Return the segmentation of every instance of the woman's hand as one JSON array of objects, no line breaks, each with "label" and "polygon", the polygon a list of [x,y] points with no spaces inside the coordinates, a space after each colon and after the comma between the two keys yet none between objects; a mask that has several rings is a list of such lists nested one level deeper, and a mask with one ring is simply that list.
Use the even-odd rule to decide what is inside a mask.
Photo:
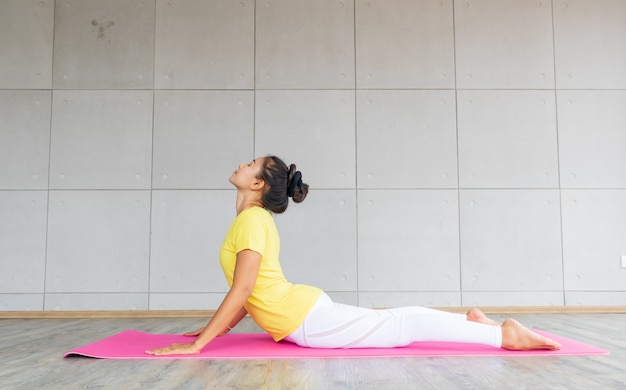
[{"label": "woman's hand", "polygon": [[197,354],[202,350],[196,346],[195,343],[190,343],[180,344],[174,343],[167,347],[153,349],[145,351],[148,354],[157,356],[168,355],[181,354],[179,355]]}]

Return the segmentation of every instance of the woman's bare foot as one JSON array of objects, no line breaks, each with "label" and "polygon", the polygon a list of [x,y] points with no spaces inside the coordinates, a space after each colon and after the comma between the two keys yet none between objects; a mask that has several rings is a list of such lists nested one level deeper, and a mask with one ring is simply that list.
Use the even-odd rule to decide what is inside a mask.
[{"label": "woman's bare foot", "polygon": [[500,324],[486,316],[480,309],[476,308],[471,308],[466,314],[468,322],[469,321],[476,322],[489,325],[494,325],[499,326]]},{"label": "woman's bare foot", "polygon": [[510,350],[549,350],[558,350],[562,347],[559,343],[546,337],[540,335],[525,327],[517,321],[513,319],[506,319],[502,325],[502,348]]}]

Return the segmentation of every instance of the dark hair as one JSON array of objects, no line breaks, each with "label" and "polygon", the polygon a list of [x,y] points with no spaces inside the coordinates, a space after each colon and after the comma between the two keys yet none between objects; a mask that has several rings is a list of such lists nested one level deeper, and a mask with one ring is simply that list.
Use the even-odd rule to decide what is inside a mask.
[{"label": "dark hair", "polygon": [[301,174],[296,168],[295,164],[292,164],[288,167],[279,157],[269,155],[265,157],[259,176],[266,183],[262,197],[262,202],[264,207],[274,213],[283,213],[287,208],[290,196],[296,204],[301,202],[307,197],[309,186],[301,181]]}]

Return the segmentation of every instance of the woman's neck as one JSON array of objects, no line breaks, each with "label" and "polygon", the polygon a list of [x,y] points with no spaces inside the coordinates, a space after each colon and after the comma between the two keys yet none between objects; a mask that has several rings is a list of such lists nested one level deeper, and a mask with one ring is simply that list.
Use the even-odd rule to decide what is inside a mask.
[{"label": "woman's neck", "polygon": [[254,206],[263,207],[262,203],[256,194],[245,193],[238,190],[236,202],[236,210],[237,216],[243,211]]}]

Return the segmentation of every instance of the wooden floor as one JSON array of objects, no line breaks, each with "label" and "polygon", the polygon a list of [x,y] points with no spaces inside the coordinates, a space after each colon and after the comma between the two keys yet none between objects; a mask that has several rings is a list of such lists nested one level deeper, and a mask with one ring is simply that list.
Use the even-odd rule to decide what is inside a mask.
[{"label": "wooden floor", "polygon": [[[155,333],[179,333],[202,326],[206,321],[195,318],[57,319],[0,319],[0,389],[273,389],[569,389],[626,389],[626,314],[522,314],[514,316],[526,325],[611,350],[611,356],[511,357],[390,358],[364,359],[236,360],[106,360],[83,358],[62,358],[63,351],[89,343],[126,329],[133,329]],[[255,324],[246,318],[233,332],[260,332]],[[504,318],[495,314],[496,319]]]}]

